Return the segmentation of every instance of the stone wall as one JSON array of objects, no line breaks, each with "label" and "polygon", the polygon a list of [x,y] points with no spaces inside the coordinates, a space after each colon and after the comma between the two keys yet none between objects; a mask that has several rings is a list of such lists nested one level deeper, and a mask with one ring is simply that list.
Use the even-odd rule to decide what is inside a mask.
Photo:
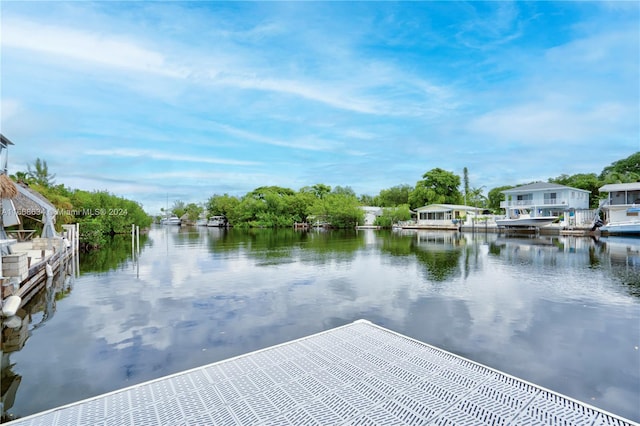
[{"label": "stone wall", "polygon": [[27,255],[27,253],[20,253],[14,254],[6,255],[2,257],[2,277],[17,277],[18,282],[22,282],[27,278],[29,270]]},{"label": "stone wall", "polygon": [[[37,237],[32,239],[32,249],[35,250],[51,250],[55,245],[57,248],[56,244],[56,239],[50,238],[43,238]],[[58,239],[57,239],[58,242],[60,240]]]}]

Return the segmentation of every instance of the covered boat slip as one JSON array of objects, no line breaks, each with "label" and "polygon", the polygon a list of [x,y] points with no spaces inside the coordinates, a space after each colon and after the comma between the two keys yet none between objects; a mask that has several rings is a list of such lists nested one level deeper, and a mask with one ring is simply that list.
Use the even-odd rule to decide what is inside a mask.
[{"label": "covered boat slip", "polygon": [[234,425],[310,425],[314,424],[385,425],[414,424],[458,425],[633,425],[630,421],[370,323],[362,320],[304,338],[117,391],[13,421],[10,425]]}]

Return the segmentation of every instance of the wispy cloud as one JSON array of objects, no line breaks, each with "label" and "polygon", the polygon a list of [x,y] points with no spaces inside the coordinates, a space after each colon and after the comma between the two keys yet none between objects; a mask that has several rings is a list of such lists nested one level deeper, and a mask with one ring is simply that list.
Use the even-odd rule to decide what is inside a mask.
[{"label": "wispy cloud", "polygon": [[[39,157],[46,158],[61,183],[91,189],[105,186],[141,200],[152,210],[171,192],[191,201],[210,196],[209,191],[243,194],[265,183],[294,188],[319,183],[350,186],[373,195],[385,187],[416,182],[425,171],[438,166],[460,174],[465,165],[485,188],[591,169],[595,171],[640,149],[640,81],[640,7],[635,3],[534,2],[530,3],[484,2],[459,3],[441,2],[267,2],[263,3],[201,2],[192,7],[182,2],[4,2],[1,20],[2,99],[1,131],[17,144],[11,149],[9,166],[12,173]],[[606,144],[606,156],[597,149],[576,148]],[[550,157],[560,146],[567,150]]]},{"label": "wispy cloud", "polygon": [[76,60],[95,63],[111,67],[150,73],[173,77],[186,77],[186,70],[173,67],[167,63],[166,58],[159,52],[140,46],[137,42],[130,40],[125,37],[106,33],[92,32],[44,24],[16,18],[3,19],[2,44],[3,48],[17,48],[40,52],[67,60]]},{"label": "wispy cloud", "polygon": [[142,158],[147,159],[167,161],[195,163],[219,164],[241,166],[252,166],[259,165],[259,162],[228,159],[218,158],[207,156],[202,157],[160,152],[151,150],[135,149],[122,149],[96,150],[91,150],[85,151],[85,155],[112,157]]},{"label": "wispy cloud", "polygon": [[[148,46],[137,38],[124,35],[116,35],[106,31],[75,29],[18,18],[3,19],[3,36],[1,41],[4,48],[22,49],[43,54],[69,68],[85,67],[89,64],[99,66],[186,80],[193,84],[270,92],[302,99],[351,112],[378,115],[415,115],[421,112],[417,105],[420,99],[408,103],[393,99],[403,85],[405,89],[415,81],[415,86],[409,90],[414,95],[420,96],[425,95],[432,105],[442,96],[443,90],[435,85],[417,79],[385,63],[363,63],[361,58],[351,58],[353,71],[359,73],[360,78],[356,80],[339,74],[326,75],[321,78],[309,75],[290,77],[273,76],[273,70],[251,59],[252,53],[234,52],[217,53],[214,67],[208,57],[197,59],[192,55],[186,59],[174,51],[163,52]],[[250,31],[256,34],[275,31],[278,25],[270,24]],[[390,97],[388,91],[393,87],[394,94]]]},{"label": "wispy cloud", "polygon": [[13,117],[20,112],[21,108],[20,104],[17,100],[11,99],[4,99],[4,98],[0,100],[0,120],[4,121],[9,120]]},{"label": "wispy cloud", "polygon": [[496,143],[532,143],[547,147],[559,142],[582,142],[595,136],[606,138],[609,134],[612,122],[619,122],[619,116],[626,110],[621,105],[611,104],[580,112],[575,110],[552,107],[545,103],[527,104],[494,111],[482,115],[472,121],[469,125],[469,132],[491,138]]},{"label": "wispy cloud", "polygon": [[518,20],[519,16],[518,4],[514,2],[502,2],[491,4],[488,8],[485,3],[479,2],[475,3],[467,3],[467,19],[463,21],[457,34],[457,40],[467,47],[483,50],[493,49],[497,47],[511,42],[522,36],[522,29]]},{"label": "wispy cloud", "polygon": [[313,151],[329,151],[334,148],[331,144],[313,143],[309,143],[302,139],[293,137],[294,141],[285,140],[285,137],[278,139],[271,138],[258,133],[236,128],[225,124],[213,122],[211,124],[216,128],[227,134],[240,139],[269,145]]}]

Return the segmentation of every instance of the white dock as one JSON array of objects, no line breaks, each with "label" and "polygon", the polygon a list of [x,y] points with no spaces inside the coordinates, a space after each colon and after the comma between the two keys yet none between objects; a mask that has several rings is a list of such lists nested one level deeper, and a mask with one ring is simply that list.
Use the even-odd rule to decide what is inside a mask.
[{"label": "white dock", "polygon": [[13,421],[11,426],[26,425],[260,425],[423,425],[632,425],[636,423],[466,359],[364,321],[357,322],[297,340],[113,392]]}]

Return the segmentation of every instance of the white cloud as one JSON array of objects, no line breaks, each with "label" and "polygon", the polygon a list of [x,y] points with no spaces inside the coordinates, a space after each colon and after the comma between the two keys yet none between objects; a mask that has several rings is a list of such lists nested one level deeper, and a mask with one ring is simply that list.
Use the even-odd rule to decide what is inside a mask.
[{"label": "white cloud", "polygon": [[305,143],[305,141],[297,138],[291,138],[293,141],[286,141],[282,139],[277,139],[265,136],[262,134],[251,132],[221,123],[213,123],[214,127],[221,130],[226,133],[235,137],[242,139],[269,145],[313,151],[327,151],[333,148],[332,144],[323,143],[317,143],[319,141],[314,141],[315,143]]},{"label": "white cloud", "polygon": [[620,28],[603,33],[599,33],[576,39],[568,43],[549,49],[546,53],[545,60],[552,65],[569,66],[576,67],[571,69],[583,70],[583,66],[594,67],[589,74],[598,73],[604,70],[629,71],[637,71],[640,41],[638,35],[638,28]]},{"label": "white cloud", "polygon": [[114,157],[139,158],[146,158],[156,160],[178,161],[187,162],[217,164],[244,166],[250,166],[259,165],[259,162],[226,159],[211,157],[206,157],[182,155],[176,154],[159,152],[151,150],[139,149],[129,149],[124,148],[120,149],[100,150],[90,150],[84,153],[88,155]]},{"label": "white cloud", "polygon": [[[262,91],[292,96],[342,110],[363,114],[397,116],[430,114],[450,106],[445,101],[451,98],[444,89],[410,75],[386,62],[360,57],[352,52],[342,55],[339,69],[333,66],[326,69],[288,75],[303,59],[286,59],[285,67],[274,68],[271,64],[262,62],[253,50],[247,50],[239,40],[225,40],[226,51],[213,46],[204,51],[186,45],[181,48],[178,40],[163,48],[164,52],[145,46],[144,42],[129,35],[111,33],[107,31],[91,31],[51,25],[18,18],[4,18],[3,23],[2,47],[45,53],[59,61],[64,58],[64,66],[70,68],[84,67],[89,64],[179,79],[198,86]],[[256,27],[256,34],[278,30],[274,23]],[[134,83],[148,91],[146,80]],[[266,143],[287,145],[282,142],[272,140]],[[171,87],[162,86],[162,91],[173,91]],[[123,85],[131,82],[117,80]],[[334,62],[326,57],[328,65]]]},{"label": "white cloud", "polygon": [[165,57],[160,53],[143,47],[127,38],[106,33],[92,32],[41,24],[22,19],[8,18],[3,20],[2,39],[1,41],[3,48],[16,48],[41,52],[70,59],[96,63],[111,67],[157,74],[172,77],[185,77],[187,72],[183,69],[179,69],[168,64]]},{"label": "white cloud", "polygon": [[488,112],[471,121],[468,128],[471,133],[480,134],[489,137],[497,142],[533,142],[545,145],[550,142],[563,141],[577,141],[589,135],[590,127],[588,117],[579,115],[572,111],[555,108],[549,108],[548,104],[528,104],[506,108]]},{"label": "white cloud", "polygon": [[360,113],[371,114],[381,114],[385,112],[375,101],[367,100],[335,89],[328,84],[312,83],[308,81],[301,81],[293,79],[284,79],[253,77],[248,76],[235,75],[217,78],[212,82],[248,89],[277,92],[296,96],[328,105],[336,108]]},{"label": "white cloud", "polygon": [[17,100],[11,99],[0,99],[0,120],[4,122],[14,117],[20,113],[22,109],[20,104]]}]

